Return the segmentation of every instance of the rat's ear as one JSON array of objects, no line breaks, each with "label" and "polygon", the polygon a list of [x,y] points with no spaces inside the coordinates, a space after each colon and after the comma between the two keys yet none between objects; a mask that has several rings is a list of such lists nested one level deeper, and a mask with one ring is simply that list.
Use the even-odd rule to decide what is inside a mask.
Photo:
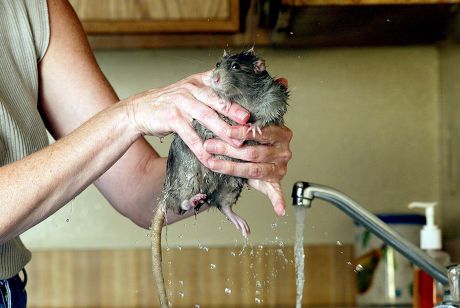
[{"label": "rat's ear", "polygon": [[258,59],[254,64],[254,70],[256,73],[260,73],[266,70],[265,62],[266,61],[262,59]]},{"label": "rat's ear", "polygon": [[224,49],[223,56],[221,57],[225,57],[228,56],[228,52]]},{"label": "rat's ear", "polygon": [[255,55],[254,46],[251,47],[251,48],[244,52],[245,53],[249,55]]}]

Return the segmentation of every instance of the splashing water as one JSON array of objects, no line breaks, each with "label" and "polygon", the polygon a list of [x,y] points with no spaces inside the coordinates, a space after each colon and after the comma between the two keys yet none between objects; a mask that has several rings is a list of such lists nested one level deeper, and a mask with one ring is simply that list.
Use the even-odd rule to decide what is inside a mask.
[{"label": "splashing water", "polygon": [[296,209],[296,239],[294,249],[295,260],[296,278],[296,308],[302,308],[302,303],[304,284],[305,280],[304,275],[304,261],[305,257],[303,244],[304,222],[306,208],[302,206],[298,206]]}]

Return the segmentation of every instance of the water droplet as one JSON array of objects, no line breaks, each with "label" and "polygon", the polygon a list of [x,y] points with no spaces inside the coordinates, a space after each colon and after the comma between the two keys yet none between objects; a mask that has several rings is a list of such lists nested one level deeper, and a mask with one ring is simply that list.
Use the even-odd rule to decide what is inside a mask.
[{"label": "water droplet", "polygon": [[221,231],[223,229],[222,226],[219,226],[218,229],[219,230]]},{"label": "water droplet", "polygon": [[262,302],[262,300],[260,298],[256,297],[255,300],[256,305],[257,304],[261,304]]},{"label": "water droplet", "polygon": [[178,294],[180,298],[183,298],[184,296],[184,292],[179,291]]},{"label": "water droplet", "polygon": [[210,251],[209,250],[209,248],[205,246],[204,245],[203,250],[206,252]]},{"label": "water droplet", "polygon": [[261,288],[262,286],[261,282],[258,280],[256,282],[256,286],[257,288]]},{"label": "water droplet", "polygon": [[391,22],[391,19],[389,18],[386,19],[387,22]]},{"label": "water droplet", "polygon": [[343,243],[341,241],[337,241],[336,244],[339,246],[343,246]]},{"label": "water droplet", "polygon": [[160,137],[159,139],[160,143],[163,143],[164,141],[164,137]]},{"label": "water droplet", "polygon": [[292,35],[295,33],[291,31],[289,34]]},{"label": "water droplet", "polygon": [[229,288],[225,288],[224,290],[225,294],[230,295],[232,292],[233,291]]},{"label": "water droplet", "polygon": [[178,250],[181,251],[182,250],[182,246],[177,246]]},{"label": "water droplet", "polygon": [[67,217],[66,222],[69,222],[71,220],[68,218]]},{"label": "water droplet", "polygon": [[178,234],[179,238],[183,239],[181,238],[183,238],[183,234],[179,234],[179,236]]},{"label": "water droplet", "polygon": [[216,265],[211,263],[210,265],[210,269],[213,270],[216,268]]},{"label": "water droplet", "polygon": [[261,250],[265,247],[262,245],[258,245],[258,249]]},{"label": "water droplet", "polygon": [[194,308],[195,307],[196,308],[200,308],[200,305],[199,304],[195,304]]},{"label": "water droplet", "polygon": [[230,252],[231,256],[235,257],[236,255],[236,253],[232,251]]},{"label": "water droplet", "polygon": [[363,270],[365,268],[360,264],[358,264],[355,268],[355,272],[359,272]]},{"label": "water droplet", "polygon": [[277,227],[277,223],[272,223],[271,226],[272,229],[276,229]]},{"label": "water droplet", "polygon": [[349,261],[348,260],[347,265],[352,266],[353,265],[351,261]]},{"label": "water droplet", "polygon": [[184,281],[182,280],[180,280],[178,281],[181,286],[184,286]]}]

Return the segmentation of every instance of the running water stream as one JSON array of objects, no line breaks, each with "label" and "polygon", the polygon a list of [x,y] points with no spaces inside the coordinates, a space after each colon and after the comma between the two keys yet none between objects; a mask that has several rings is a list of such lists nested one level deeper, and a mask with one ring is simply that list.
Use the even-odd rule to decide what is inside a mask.
[{"label": "running water stream", "polygon": [[294,249],[295,262],[296,278],[296,308],[301,308],[302,304],[303,292],[305,279],[304,274],[304,260],[305,258],[303,241],[304,227],[304,223],[306,207],[300,206],[296,206],[296,239]]}]

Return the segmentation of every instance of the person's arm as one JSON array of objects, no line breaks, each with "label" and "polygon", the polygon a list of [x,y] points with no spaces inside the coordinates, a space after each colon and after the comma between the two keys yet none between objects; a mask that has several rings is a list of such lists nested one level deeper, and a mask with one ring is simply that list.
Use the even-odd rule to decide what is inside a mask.
[{"label": "person's arm", "polygon": [[[141,136],[147,133],[160,136],[173,132],[178,132],[204,164],[211,155],[206,152],[190,124],[194,117],[228,141],[233,142],[224,133],[230,128],[210,107],[219,108],[219,103],[208,88],[202,88],[207,74],[197,74],[164,89],[151,90],[117,103],[118,99],[95,62],[80,24],[69,4],[61,0],[48,0],[51,31],[50,45],[39,67],[39,109],[49,130],[58,141],[51,145],[23,159],[0,168],[0,242],[4,242],[21,233],[48,217],[96,180],[98,187],[119,211],[143,227],[149,227],[153,208],[164,178],[165,163]],[[241,123],[245,122],[248,115],[241,107],[234,105],[227,115]],[[186,111],[184,105],[191,109]]]},{"label": "person's arm", "polygon": [[[213,131],[223,140],[231,145],[246,128],[232,128],[218,117],[214,108],[242,125],[247,121],[249,114],[235,103],[228,111],[222,110],[221,105],[207,84],[209,74],[205,73],[192,76],[162,89],[150,90],[117,103],[118,98],[100,70],[92,54],[80,23],[67,1],[59,0],[48,0],[51,35],[49,48],[39,66],[40,81],[39,88],[39,109],[49,130],[57,142],[23,159],[0,168],[0,243],[5,241],[23,232],[51,215],[94,181],[100,190],[116,209],[139,225],[147,228],[163,182],[165,173],[165,159],[161,158],[142,137],[146,134],[161,136],[174,132],[178,133],[204,165],[254,179],[260,179],[262,190],[272,186],[269,174],[279,174],[283,168],[281,164],[273,168],[273,163],[250,164],[227,162],[214,162],[201,141],[191,126],[192,119],[196,119]],[[273,196],[281,196],[281,191],[265,190],[273,201]],[[252,156],[240,153],[242,159],[250,161]],[[276,147],[271,147],[272,154],[276,156]]]},{"label": "person's arm", "polygon": [[[57,139],[70,133],[95,114],[116,103],[118,98],[105,78],[95,60],[80,23],[70,5],[66,0],[49,1],[51,36],[50,46],[40,66],[40,75],[41,111],[53,136]],[[130,119],[141,133],[160,136],[174,132],[178,132],[204,164],[210,156],[204,149],[200,140],[190,125],[193,117],[197,119],[230,143],[231,139],[224,134],[231,127],[218,118],[217,114],[203,102],[215,108],[221,108],[218,99],[205,82],[209,77],[207,73],[193,75],[163,89],[153,89],[126,99],[122,103],[130,107]],[[166,160],[160,157],[141,136],[118,161],[94,183],[116,209],[139,225],[147,228],[162,187],[165,171]],[[227,114],[239,123],[245,123],[249,115],[245,110],[235,104]]]}]

